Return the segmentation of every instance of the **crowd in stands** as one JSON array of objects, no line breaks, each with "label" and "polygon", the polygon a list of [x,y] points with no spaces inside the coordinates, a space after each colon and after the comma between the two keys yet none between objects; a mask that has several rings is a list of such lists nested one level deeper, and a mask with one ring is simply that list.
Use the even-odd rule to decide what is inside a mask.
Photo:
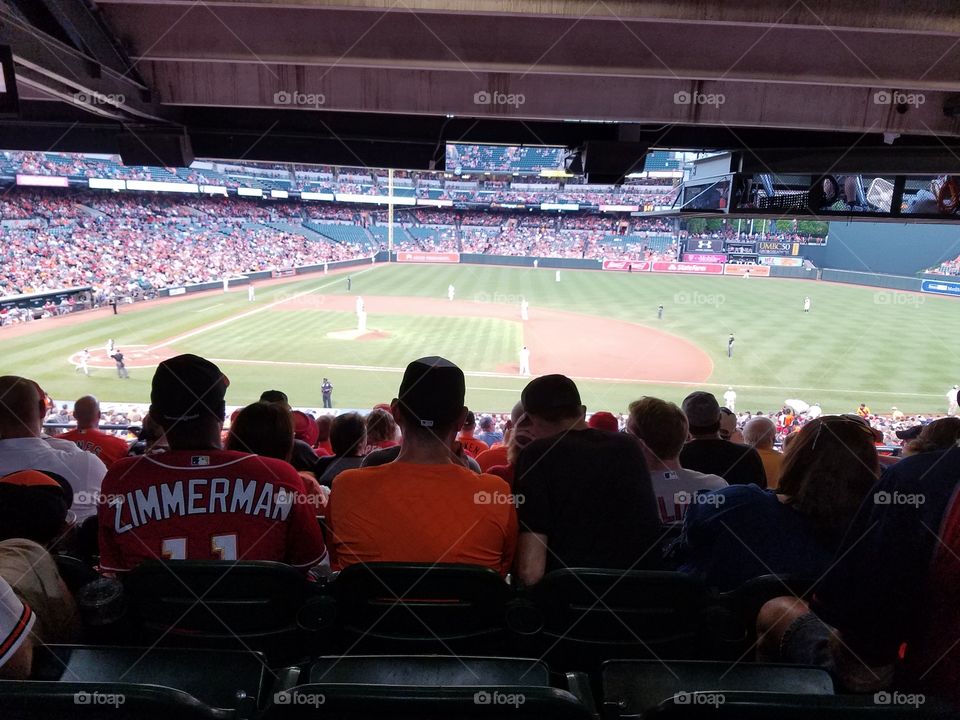
[{"label": "crowd in stands", "polygon": [[[744,424],[710,392],[692,391],[679,406],[654,397],[639,398],[626,409],[623,425],[610,411],[588,413],[575,382],[560,374],[530,379],[508,417],[477,416],[465,406],[465,375],[444,357],[423,357],[408,364],[393,400],[362,416],[354,411],[316,419],[292,408],[284,392],[265,389],[258,402],[236,410],[226,431],[228,379],[216,364],[191,354],[162,361],[154,374],[142,441],[135,449],[98,429],[104,418],[95,397],[80,398],[72,409],[78,427],[65,437],[44,435],[43,419],[69,420],[67,407],[53,408],[36,382],[15,375],[0,377],[0,581],[0,586],[4,677],[30,677],[33,649],[49,642],[72,642],[82,631],[72,593],[59,581],[32,595],[18,592],[18,578],[4,559],[11,539],[39,570],[54,568],[51,554],[70,550],[90,560],[92,570],[119,579],[147,560],[268,560],[288,564],[313,582],[329,582],[352,566],[383,562],[466,564],[491,569],[517,589],[532,589],[566,568],[666,571],[686,575],[723,593],[767,575],[813,579],[817,593],[800,597],[785,582],[749,617],[759,633],[755,659],[823,667],[843,692],[909,691],[958,700],[957,678],[956,556],[939,550],[953,547],[960,528],[960,417],[946,417],[923,425],[900,458],[880,455],[874,416],[863,403],[849,415],[826,415],[791,401],[777,414],[751,414]],[[781,454],[773,445],[780,430],[788,430]]]},{"label": "crowd in stands", "polygon": [[924,270],[924,274],[933,274],[955,276],[960,275],[960,256],[958,256],[951,260],[946,260],[935,266]]},{"label": "crowd in stands", "polygon": [[[384,241],[370,232],[385,225],[386,213],[342,205],[278,201],[264,202],[236,198],[154,195],[149,196],[76,191],[14,189],[0,199],[0,261],[0,297],[64,288],[93,286],[97,295],[127,297],[162,288],[212,281],[253,272],[364,257]],[[417,209],[398,212],[395,249],[406,250],[599,259],[676,259],[678,246],[672,239],[667,248],[649,245],[645,239],[678,233],[662,219],[621,218],[536,212],[520,215],[507,213]],[[324,240],[323,223],[352,224],[365,229],[366,243],[343,242],[334,234]]]}]

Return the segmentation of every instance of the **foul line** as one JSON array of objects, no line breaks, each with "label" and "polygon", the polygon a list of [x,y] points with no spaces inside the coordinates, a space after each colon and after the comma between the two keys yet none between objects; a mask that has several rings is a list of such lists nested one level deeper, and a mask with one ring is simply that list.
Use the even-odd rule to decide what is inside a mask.
[{"label": "foul line", "polygon": [[[152,346],[148,348],[148,353],[163,348],[188,338],[222,327],[235,321],[249,317],[282,304],[319,291],[336,284],[342,284],[344,279],[342,276],[336,279],[312,289],[297,293],[256,308],[201,327]],[[355,277],[385,266],[382,264],[373,266],[352,274],[351,277]]]},{"label": "foul line", "polygon": [[[268,365],[376,372],[403,373],[406,368],[398,367],[339,364],[293,361],[240,359],[230,358],[209,358],[212,362],[257,365]],[[939,394],[857,390],[830,388],[814,388],[794,386],[745,385],[736,384],[737,389],[783,390],[798,390],[807,392],[830,393],[850,393],[875,395],[887,395],[895,397],[909,396],[930,398],[939,397]],[[571,376],[573,380],[633,384],[675,385],[693,387],[729,387],[730,383],[713,383],[693,381],[679,381],[652,379],[632,379],[586,376]],[[528,381],[537,375],[525,376],[509,373],[474,371],[464,371],[465,377],[507,379]],[[498,388],[475,388],[479,390],[498,390]]]}]

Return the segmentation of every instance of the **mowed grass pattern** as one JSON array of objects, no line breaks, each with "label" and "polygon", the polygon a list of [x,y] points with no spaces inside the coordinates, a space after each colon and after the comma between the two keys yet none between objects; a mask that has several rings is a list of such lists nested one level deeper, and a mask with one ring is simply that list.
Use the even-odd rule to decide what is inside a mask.
[{"label": "mowed grass pattern", "polygon": [[[446,304],[447,285],[455,284],[457,302],[497,302],[515,306],[526,296],[534,313],[540,307],[613,318],[661,329],[696,343],[714,359],[714,373],[706,387],[720,394],[728,384],[738,389],[738,408],[773,410],[790,396],[820,402],[827,411],[851,411],[861,401],[880,413],[895,405],[906,412],[944,411],[946,388],[960,381],[960,305],[953,299],[807,281],[592,272],[562,270],[559,284],[552,269],[451,266],[388,265],[354,271],[351,295],[436,298]],[[523,342],[522,323],[482,318],[415,317],[369,314],[368,327],[387,333],[387,338],[368,341],[331,340],[326,333],[355,326],[354,314],[326,310],[322,298],[328,294],[347,294],[345,276],[318,276],[257,290],[257,303],[247,303],[245,289],[170,302],[115,317],[100,315],[85,323],[12,339],[0,338],[4,371],[33,376],[59,400],[90,392],[112,401],[147,401],[151,369],[132,369],[130,381],[119,381],[112,370],[97,370],[90,379],[76,375],[66,358],[84,346],[101,348],[109,336],[123,345],[159,343],[212,323],[227,322],[173,342],[171,349],[219,358],[232,381],[228,401],[238,405],[255,399],[267,386],[283,389],[301,406],[319,405],[321,377],[328,375],[335,386],[334,400],[339,407],[364,407],[393,398],[401,375],[394,371],[326,369],[323,364],[401,368],[415,356],[443,354],[469,371],[488,372],[515,360]],[[679,401],[691,386],[580,381],[581,392],[589,409],[624,410],[629,401],[647,393]],[[479,409],[509,410],[525,383],[519,378],[468,377],[468,404]],[[728,333],[736,334],[735,358],[725,357]],[[260,310],[278,299],[291,309]],[[802,300],[811,296],[812,313],[802,313]],[[655,307],[665,305],[664,319],[657,321]],[[569,343],[579,342],[572,326]]]}]

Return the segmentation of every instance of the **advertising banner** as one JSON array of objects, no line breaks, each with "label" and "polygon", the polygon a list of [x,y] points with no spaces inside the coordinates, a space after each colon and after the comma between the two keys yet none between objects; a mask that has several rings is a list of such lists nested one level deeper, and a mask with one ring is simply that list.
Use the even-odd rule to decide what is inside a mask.
[{"label": "advertising banner", "polygon": [[703,264],[680,262],[652,262],[652,272],[686,273],[687,274],[723,274],[724,268],[724,264]]},{"label": "advertising banner", "polygon": [[804,262],[803,257],[789,257],[763,256],[758,259],[764,265],[786,267],[802,267]]},{"label": "advertising banner", "polygon": [[646,272],[650,270],[651,263],[647,261],[632,261],[610,260],[603,260],[603,270],[642,272]]},{"label": "advertising banner", "polygon": [[741,276],[749,274],[750,276],[769,277],[772,269],[768,266],[749,264],[728,264],[724,266],[724,274],[728,275]]},{"label": "advertising banner", "polygon": [[720,253],[684,253],[682,258],[684,262],[695,263],[718,263],[722,264],[727,262],[727,255]]},{"label": "advertising banner", "polygon": [[689,252],[698,252],[721,253],[724,249],[724,240],[720,238],[695,238],[686,240],[686,250]]},{"label": "advertising banner", "polygon": [[427,252],[397,252],[397,262],[410,263],[459,263],[460,259],[459,253],[454,252],[446,253],[439,252],[435,253]]},{"label": "advertising banner", "polygon": [[758,244],[758,253],[764,255],[770,255],[795,256],[799,254],[799,244],[783,241],[777,241],[761,240]]},{"label": "advertising banner", "polygon": [[952,281],[945,281],[924,279],[921,283],[921,289],[923,292],[960,297],[960,282]]}]

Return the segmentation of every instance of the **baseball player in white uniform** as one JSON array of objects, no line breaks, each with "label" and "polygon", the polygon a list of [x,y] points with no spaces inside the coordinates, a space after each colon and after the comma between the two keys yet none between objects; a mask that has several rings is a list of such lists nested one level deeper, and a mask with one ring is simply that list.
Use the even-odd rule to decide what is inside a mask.
[{"label": "baseball player in white uniform", "polygon": [[523,346],[519,354],[519,374],[522,376],[528,376],[531,374],[530,369],[530,350],[525,346]]},{"label": "baseball player in white uniform", "polygon": [[88,363],[90,355],[89,351],[86,347],[79,355],[78,363],[75,369],[76,372],[83,372],[84,374],[89,376],[89,372]]},{"label": "baseball player in white uniform", "polygon": [[724,404],[731,412],[735,412],[735,406],[737,395],[732,387],[728,387],[723,396]]},{"label": "baseball player in white uniform", "polygon": [[449,284],[451,285],[448,285],[448,293],[447,291],[448,299],[449,301],[453,301],[455,296],[455,288],[453,284]]}]

